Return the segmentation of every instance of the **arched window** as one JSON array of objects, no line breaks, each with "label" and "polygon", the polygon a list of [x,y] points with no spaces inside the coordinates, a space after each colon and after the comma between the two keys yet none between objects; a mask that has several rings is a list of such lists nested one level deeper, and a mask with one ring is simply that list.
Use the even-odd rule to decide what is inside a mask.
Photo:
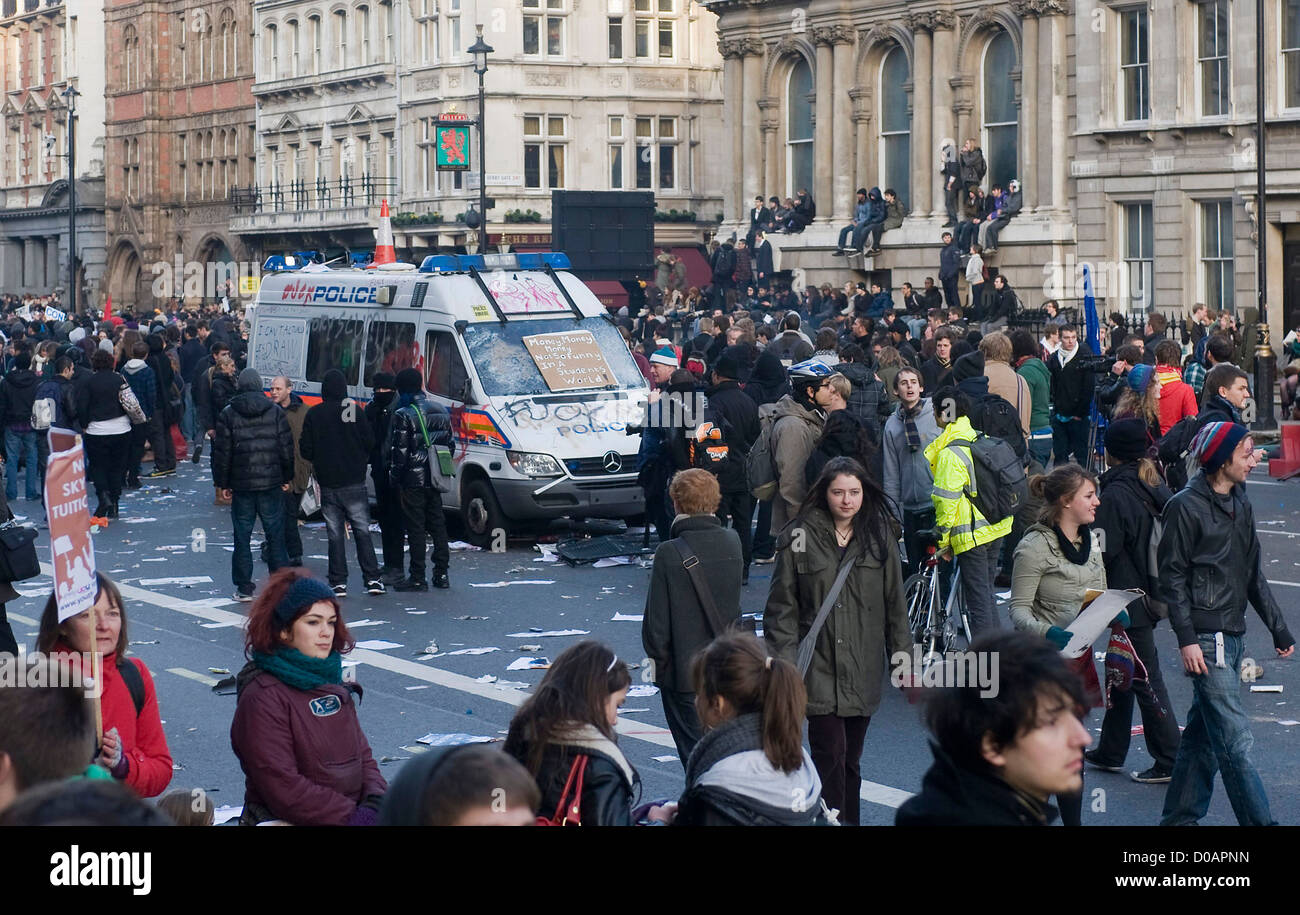
[{"label": "arched window", "polygon": [[216,32],[211,22],[207,21],[206,28],[201,38],[207,50],[207,69],[206,78],[215,79],[219,70],[217,59],[217,53]]},{"label": "arched window", "polygon": [[335,48],[334,69],[348,69],[347,40],[347,14],[345,10],[338,10],[333,14],[335,31],[334,42]]},{"label": "arched window", "polygon": [[308,72],[313,75],[321,72],[322,39],[321,24],[321,18],[317,15],[308,17],[308,43],[309,67]]},{"label": "arched window", "polygon": [[136,48],[138,41],[136,30],[133,26],[128,25],[123,32],[123,49],[125,58],[124,69],[124,88],[129,89],[133,88],[139,79],[138,64],[136,57]]},{"label": "arched window", "polygon": [[911,115],[908,109],[908,99],[905,85],[910,78],[910,67],[903,48],[895,47],[887,53],[882,63],[880,81],[880,118],[879,181],[882,189],[893,188],[907,211],[911,200],[910,178],[911,174],[910,148]]},{"label": "arched window", "polygon": [[996,184],[1004,187],[1018,174],[1018,116],[1011,74],[1017,67],[1016,52],[1011,37],[1004,31],[1000,31],[986,46],[983,67],[983,144],[988,166],[986,191]]},{"label": "arched window", "polygon": [[812,96],[814,89],[812,69],[804,58],[799,57],[789,75],[787,94],[787,150],[786,173],[787,195],[792,196],[801,187],[811,188],[814,183],[814,141]]},{"label": "arched window", "polygon": [[268,80],[275,80],[280,77],[279,66],[277,26],[268,24],[264,31],[264,56],[265,72]]}]

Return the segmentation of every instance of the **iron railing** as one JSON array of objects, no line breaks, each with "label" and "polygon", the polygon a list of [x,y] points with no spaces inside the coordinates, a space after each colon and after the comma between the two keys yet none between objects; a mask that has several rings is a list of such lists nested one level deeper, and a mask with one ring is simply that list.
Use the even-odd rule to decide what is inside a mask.
[{"label": "iron railing", "polygon": [[228,199],[236,212],[287,212],[355,206],[377,206],[384,198],[395,204],[396,179],[363,175],[354,177],[346,176],[338,179],[296,180],[288,182],[232,188]]}]

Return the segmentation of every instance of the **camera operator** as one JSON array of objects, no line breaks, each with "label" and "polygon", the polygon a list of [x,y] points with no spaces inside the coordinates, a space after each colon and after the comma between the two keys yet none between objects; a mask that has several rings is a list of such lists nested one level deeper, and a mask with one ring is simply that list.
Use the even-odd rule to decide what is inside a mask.
[{"label": "camera operator", "polygon": [[1107,420],[1111,418],[1114,408],[1127,385],[1127,376],[1131,368],[1142,361],[1142,352],[1135,346],[1126,343],[1117,349],[1114,362],[1107,375],[1098,379],[1096,386],[1096,395],[1099,410]]}]

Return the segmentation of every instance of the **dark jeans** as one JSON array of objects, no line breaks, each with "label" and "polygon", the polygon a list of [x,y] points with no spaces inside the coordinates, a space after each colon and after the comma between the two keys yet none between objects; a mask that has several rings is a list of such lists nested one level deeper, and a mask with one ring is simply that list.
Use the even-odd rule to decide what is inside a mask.
[{"label": "dark jeans", "polygon": [[432,533],[432,562],[435,575],[447,571],[450,559],[446,525],[440,492],[430,487],[418,488],[405,488],[400,491],[400,499],[405,519],[407,537],[409,545],[409,578],[413,581],[424,581],[426,572],[426,537]]},{"label": "dark jeans", "polygon": [[841,717],[834,715],[808,716],[808,737],[811,757],[822,783],[822,798],[828,807],[840,810],[839,821],[845,825],[860,825],[860,762],[870,717]]},{"label": "dark jeans", "polygon": [[852,243],[851,247],[855,250],[861,250],[868,227],[865,223],[858,225],[851,225],[845,226],[841,229],[838,242],[838,247],[842,249],[851,246],[845,242],[851,235],[852,239]]},{"label": "dark jeans", "polygon": [[883,221],[866,224],[862,229],[864,240],[868,238],[872,240],[867,249],[874,249],[879,247],[881,237],[883,230]]},{"label": "dark jeans", "polygon": [[1073,419],[1064,423],[1053,416],[1052,421],[1054,461],[1057,466],[1067,462],[1072,454],[1080,466],[1087,466],[1088,458],[1087,449],[1088,445],[1089,425],[1088,419]]},{"label": "dark jeans", "polygon": [[752,543],[751,555],[767,558],[773,556],[775,552],[775,539],[771,533],[771,521],[773,504],[772,500],[758,502],[756,525]]},{"label": "dark jeans", "polygon": [[958,276],[954,275],[946,278],[941,277],[941,283],[944,293],[945,304],[947,308],[963,308],[959,292]]},{"label": "dark jeans", "polygon": [[40,499],[39,480],[38,433],[32,430],[22,432],[6,427],[4,435],[6,453],[8,461],[6,470],[5,493],[8,500],[14,501],[17,497],[20,458],[25,455],[26,459],[25,492],[26,498],[30,501]]},{"label": "dark jeans", "polygon": [[167,422],[163,410],[159,409],[151,419],[149,423],[145,424],[148,429],[148,436],[153,454],[154,470],[159,471],[174,470],[177,464],[176,449],[171,433],[171,427]]},{"label": "dark jeans", "polygon": [[970,317],[976,321],[982,321],[985,312],[984,291],[985,283],[981,282],[970,286]]},{"label": "dark jeans", "polygon": [[667,503],[666,489],[663,480],[656,478],[655,484],[651,486],[643,486],[647,524],[653,526],[660,543],[665,542],[670,538],[670,530],[673,517]]},{"label": "dark jeans", "polygon": [[995,249],[998,247],[998,233],[1010,223],[1010,217],[1004,217],[995,220],[989,224],[985,234],[986,242],[985,247]]},{"label": "dark jeans", "polygon": [[375,483],[377,519],[381,529],[381,540],[384,568],[401,571],[403,567],[403,558],[405,523],[400,497],[400,492],[391,488],[385,479],[386,473],[379,476],[372,476]]},{"label": "dark jeans", "polygon": [[1000,540],[994,541],[971,548],[957,556],[962,592],[970,627],[972,640],[984,632],[996,630],[1000,627],[998,618],[994,583]]},{"label": "dark jeans", "polygon": [[234,552],[232,556],[232,577],[234,585],[243,594],[253,594],[253,562],[251,550],[251,536],[256,521],[260,518],[266,541],[270,546],[269,567],[271,573],[288,564],[283,542],[284,500],[282,490],[277,487],[264,490],[234,490],[232,494],[231,511],[234,540]]},{"label": "dark jeans", "polygon": [[944,195],[948,223],[955,226],[959,220],[959,207],[961,191],[960,185],[955,182],[953,188],[945,188]]},{"label": "dark jeans", "polygon": [[[41,502],[44,503],[44,485],[50,449],[47,430],[42,430],[37,433],[37,460],[40,480],[41,496]],[[7,512],[0,512],[0,520],[7,516]]]},{"label": "dark jeans", "polygon": [[345,584],[348,577],[346,554],[346,527],[350,527],[362,576],[366,583],[379,579],[379,567],[369,530],[370,519],[367,488],[363,482],[348,487],[332,488],[322,487],[322,507],[328,538],[328,578],[331,585]]},{"label": "dark jeans", "polygon": [[977,241],[979,226],[968,219],[958,224],[954,236],[954,240],[958,245],[960,251],[964,254],[969,252],[971,244]]},{"label": "dark jeans", "polygon": [[140,465],[146,442],[152,435],[150,427],[154,421],[133,426],[130,435],[130,447],[125,466],[125,475],[127,480],[137,480],[140,470]]},{"label": "dark jeans", "polygon": [[1130,745],[1133,707],[1135,700],[1140,708],[1146,745],[1157,767],[1165,772],[1172,772],[1181,738],[1176,717],[1159,666],[1152,626],[1131,627],[1126,631],[1138,657],[1146,668],[1149,679],[1147,684],[1135,681],[1129,691],[1111,690],[1112,707],[1105,713],[1096,755],[1105,765],[1123,765]]},{"label": "dark jeans", "polygon": [[753,514],[753,497],[749,492],[744,490],[735,492],[723,492],[716,514],[725,527],[729,520],[732,527],[736,530],[741,542],[744,569],[748,570],[752,560],[752,532],[751,521]]},{"label": "dark jeans", "polygon": [[124,480],[124,474],[130,446],[131,431],[113,435],[83,435],[89,479],[100,502],[112,501],[120,497]]},{"label": "dark jeans", "polygon": [[299,508],[303,493],[294,492],[292,488],[283,493],[283,538],[286,557],[291,564],[301,564],[303,553],[303,549],[298,522]]},{"label": "dark jeans", "polygon": [[667,723],[676,746],[679,758],[684,769],[692,751],[701,738],[703,733],[694,702],[695,693],[679,691],[661,687],[660,691]]}]

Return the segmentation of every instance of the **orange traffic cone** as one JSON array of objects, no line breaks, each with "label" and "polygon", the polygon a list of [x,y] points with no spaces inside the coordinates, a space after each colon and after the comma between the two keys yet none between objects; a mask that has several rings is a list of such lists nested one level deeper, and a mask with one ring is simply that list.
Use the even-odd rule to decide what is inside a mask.
[{"label": "orange traffic cone", "polygon": [[368,269],[384,264],[391,264],[397,262],[387,201],[382,200],[379,225],[376,231],[376,243],[373,260]]}]

